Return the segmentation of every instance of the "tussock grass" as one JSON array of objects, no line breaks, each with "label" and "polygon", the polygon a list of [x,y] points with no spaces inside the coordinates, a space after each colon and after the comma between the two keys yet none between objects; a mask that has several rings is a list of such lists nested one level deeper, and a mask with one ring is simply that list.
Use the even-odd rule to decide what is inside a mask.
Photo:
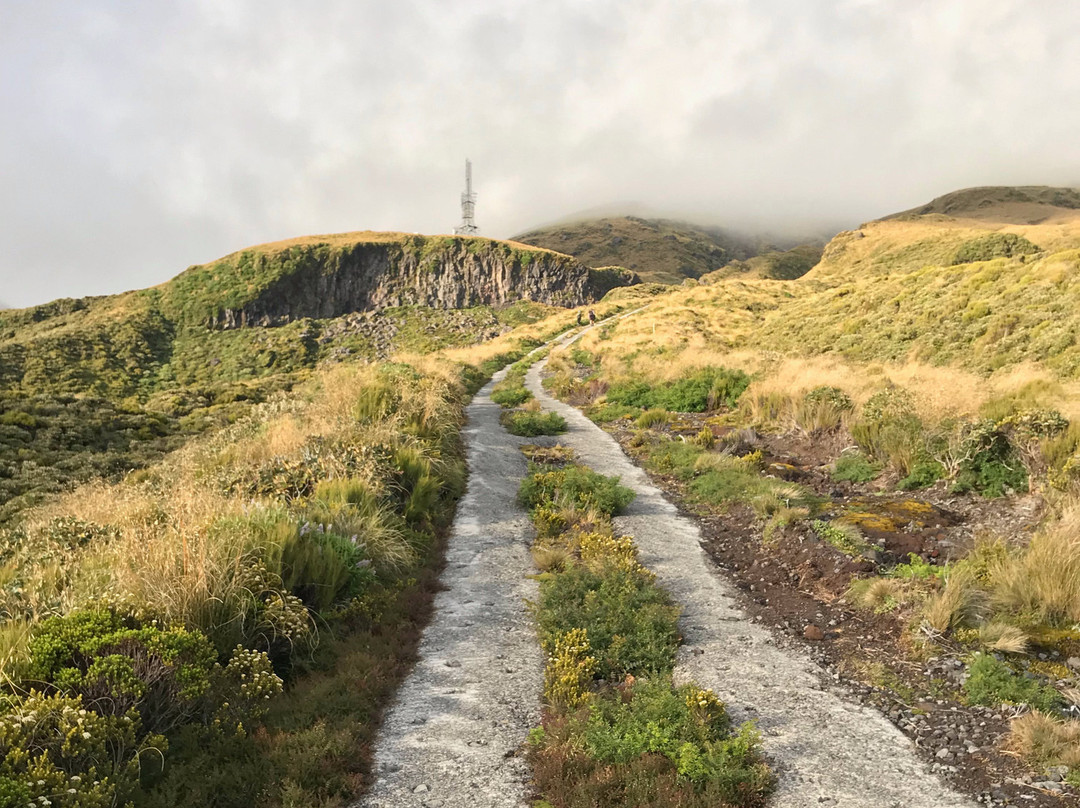
[{"label": "tussock grass", "polygon": [[1033,538],[1025,552],[1009,558],[994,571],[993,599],[996,605],[1003,610],[1032,616],[1052,624],[1064,624],[1080,622],[1080,507],[1070,506],[1056,523],[1050,525]]}]

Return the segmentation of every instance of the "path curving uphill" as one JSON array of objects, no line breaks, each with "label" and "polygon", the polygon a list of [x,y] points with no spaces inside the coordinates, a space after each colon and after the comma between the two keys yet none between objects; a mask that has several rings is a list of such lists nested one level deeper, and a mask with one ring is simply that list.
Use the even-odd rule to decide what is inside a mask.
[{"label": "path curving uphill", "polygon": [[401,688],[376,740],[375,783],[358,805],[364,808],[508,808],[527,804],[528,770],[523,758],[516,755],[530,728],[539,724],[543,658],[524,602],[536,594],[529,548],[534,531],[526,513],[516,502],[517,488],[527,469],[519,447],[528,442],[510,435],[499,424],[500,407],[489,400],[492,385],[506,374],[504,369],[478,393],[468,408],[463,436],[467,446],[468,488],[458,507],[448,544],[443,582],[447,588],[436,596],[434,617],[424,633],[419,650],[419,660]]},{"label": "path curving uphill", "polygon": [[973,808],[974,804],[928,771],[905,736],[879,713],[825,688],[825,673],[802,652],[778,648],[767,630],[753,622],[737,605],[734,588],[721,577],[701,547],[699,527],[670,504],[642,471],[629,460],[615,440],[576,409],[547,395],[539,383],[545,360],[531,367],[525,383],[545,409],[557,412],[567,420],[570,429],[558,442],[574,449],[581,461],[599,473],[621,476],[621,483],[638,492],[635,500],[615,522],[616,530],[634,537],[643,562],[684,609],[680,627],[684,638],[674,676],[714,690],[739,720],[755,718],[762,733],[764,749],[780,780],[771,804],[777,808],[818,808],[822,805],[853,808]]}]

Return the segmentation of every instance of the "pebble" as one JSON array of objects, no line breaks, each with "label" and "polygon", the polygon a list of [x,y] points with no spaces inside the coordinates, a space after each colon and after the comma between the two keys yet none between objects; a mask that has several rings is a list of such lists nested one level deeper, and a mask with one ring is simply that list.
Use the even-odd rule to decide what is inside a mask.
[{"label": "pebble", "polygon": [[430,787],[426,784],[423,783],[416,786],[413,790],[413,794],[419,794],[426,793],[430,791]]},{"label": "pebble", "polygon": [[821,628],[816,625],[811,623],[804,628],[803,635],[805,639],[813,641],[819,641],[824,640],[824,633]]}]

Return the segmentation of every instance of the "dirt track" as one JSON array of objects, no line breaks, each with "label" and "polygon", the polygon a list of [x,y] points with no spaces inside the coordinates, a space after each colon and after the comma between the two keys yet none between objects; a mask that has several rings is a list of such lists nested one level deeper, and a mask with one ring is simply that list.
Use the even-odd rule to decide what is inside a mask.
[{"label": "dirt track", "polygon": [[[437,597],[435,617],[421,642],[419,663],[402,688],[377,740],[377,781],[359,805],[491,808],[526,804],[528,771],[516,752],[538,720],[543,661],[523,603],[536,592],[528,550],[533,528],[516,500],[517,487],[527,467],[518,447],[526,441],[508,435],[498,423],[499,407],[489,400],[490,383],[469,406],[466,433],[470,477],[468,491],[460,504],[449,543],[444,592]],[[756,719],[764,737],[765,749],[780,777],[773,804],[781,808],[830,805],[857,808],[968,808],[975,805],[928,772],[903,734],[881,715],[830,689],[820,668],[798,651],[777,649],[770,635],[737,607],[733,591],[701,549],[699,528],[675,509],[627,457],[612,438],[571,407],[549,397],[538,384],[542,362],[527,375],[527,385],[544,407],[564,415],[571,430],[558,441],[573,448],[584,463],[605,474],[618,474],[638,495],[616,527],[635,538],[644,562],[685,609],[681,626],[685,638],[675,676],[712,688],[729,704],[736,719]]]}]

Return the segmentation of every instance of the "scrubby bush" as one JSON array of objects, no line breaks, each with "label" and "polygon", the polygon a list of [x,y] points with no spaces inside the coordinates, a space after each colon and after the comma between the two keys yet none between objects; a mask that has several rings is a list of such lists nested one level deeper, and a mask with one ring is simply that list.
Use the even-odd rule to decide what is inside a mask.
[{"label": "scrubby bush", "polygon": [[1053,688],[1015,672],[1009,665],[988,654],[976,654],[969,667],[968,676],[962,687],[969,703],[997,708],[1002,704],[1026,705],[1045,712],[1055,709],[1063,703],[1061,695]]},{"label": "scrubby bush", "polygon": [[647,410],[657,408],[675,412],[702,412],[723,407],[733,407],[751,380],[744,372],[720,367],[707,367],[696,371],[683,379],[654,385],[641,380],[633,380],[612,385],[608,388],[606,399],[608,403]]},{"label": "scrubby bush", "polygon": [[559,414],[552,412],[545,413],[522,411],[513,411],[504,414],[501,420],[502,425],[512,434],[523,437],[535,437],[543,435],[556,435],[567,431],[568,425],[565,419]]},{"label": "scrubby bush", "polygon": [[888,463],[905,475],[909,474],[916,463],[926,453],[922,422],[915,413],[911,394],[901,388],[891,387],[874,394],[864,405],[860,417],[852,426],[852,434],[860,448],[874,460]]},{"label": "scrubby bush", "polygon": [[643,412],[640,408],[619,404],[604,403],[587,409],[587,414],[591,420],[599,424],[609,423],[624,418],[636,418]]},{"label": "scrubby bush", "polygon": [[518,493],[519,500],[526,508],[533,510],[545,503],[555,503],[582,509],[594,508],[600,512],[609,515],[618,514],[632,502],[635,496],[634,491],[619,484],[619,478],[604,476],[582,466],[570,465],[565,468],[551,471],[534,470],[522,482]]},{"label": "scrubby bush", "polygon": [[954,265],[991,260],[995,258],[1034,254],[1040,252],[1040,248],[1024,237],[1013,233],[994,233],[965,241],[955,252],[950,262]]},{"label": "scrubby bush", "polygon": [[848,394],[838,388],[829,386],[819,386],[808,391],[796,405],[794,416],[796,424],[807,433],[814,434],[839,428],[855,407]]},{"label": "scrubby bush", "polygon": [[841,455],[836,461],[831,475],[834,480],[861,483],[872,481],[880,474],[881,470],[880,466],[872,462],[859,452],[849,452]]}]

